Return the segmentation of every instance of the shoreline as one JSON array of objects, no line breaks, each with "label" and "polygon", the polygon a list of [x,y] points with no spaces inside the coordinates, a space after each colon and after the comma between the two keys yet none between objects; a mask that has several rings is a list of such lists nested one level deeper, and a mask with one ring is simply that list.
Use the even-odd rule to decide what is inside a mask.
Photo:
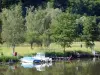
[{"label": "shoreline", "polygon": [[[65,61],[79,59],[88,58],[92,58],[97,57],[95,58],[100,58],[100,52],[96,53],[95,57],[93,54],[87,52],[77,51],[70,51],[68,52],[63,53],[59,52],[45,52],[45,56],[48,57],[52,58],[53,61]],[[25,56],[1,56],[0,59],[0,64],[4,63],[13,64],[11,63],[16,63],[20,61],[19,59]],[[33,54],[28,55],[29,57],[34,55],[35,53],[32,55]]]}]

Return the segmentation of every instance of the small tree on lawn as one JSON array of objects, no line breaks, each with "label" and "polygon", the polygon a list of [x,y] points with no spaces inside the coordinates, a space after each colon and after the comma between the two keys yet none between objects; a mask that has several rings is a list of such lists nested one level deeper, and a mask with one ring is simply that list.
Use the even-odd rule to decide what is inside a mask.
[{"label": "small tree on lawn", "polygon": [[33,12],[33,7],[27,9],[26,22],[27,31],[26,32],[27,36],[26,34],[26,39],[31,45],[31,49],[32,47],[33,42],[37,42],[35,43],[40,42],[45,46],[48,46],[50,43],[50,35],[51,37],[50,31],[50,27],[52,19],[53,18],[56,16],[57,16],[57,13],[58,15],[61,11],[59,9],[55,9],[47,7],[46,9],[40,9],[42,8],[35,9]]},{"label": "small tree on lawn", "polygon": [[51,28],[51,31],[53,35],[52,36],[56,42],[60,43],[61,45],[61,47],[62,45],[64,49],[64,53],[65,53],[65,49],[66,45],[67,47],[71,47],[70,46],[74,40],[76,36],[76,27],[77,25],[75,23],[76,18],[75,15],[73,15],[69,13],[61,13],[60,15],[53,20]]},{"label": "small tree on lawn", "polygon": [[4,42],[5,40],[5,42],[13,47],[13,52],[15,52],[15,46],[16,44],[20,44],[20,43],[24,42],[24,35],[25,29],[24,20],[22,16],[22,8],[20,4],[18,5],[16,5],[12,7],[9,9],[4,8],[2,11],[2,15],[1,13],[2,17],[2,38]]},{"label": "small tree on lawn", "polygon": [[96,18],[91,16],[92,17],[85,17],[84,21],[83,22],[83,37],[86,43],[86,47],[90,47],[92,52],[94,52],[94,45],[95,47],[94,41],[97,41],[99,37],[100,33],[100,29],[98,24],[96,22]]},{"label": "small tree on lawn", "polygon": [[36,43],[40,43],[38,42],[42,43],[41,36],[43,33],[43,31],[44,27],[43,29],[44,23],[44,19],[46,14],[45,10],[40,9],[42,8],[36,9],[33,11],[33,7],[29,8],[27,8],[26,22],[27,31],[26,32],[26,37],[27,43],[28,41],[31,45],[31,50],[32,48],[32,46],[34,42]]}]

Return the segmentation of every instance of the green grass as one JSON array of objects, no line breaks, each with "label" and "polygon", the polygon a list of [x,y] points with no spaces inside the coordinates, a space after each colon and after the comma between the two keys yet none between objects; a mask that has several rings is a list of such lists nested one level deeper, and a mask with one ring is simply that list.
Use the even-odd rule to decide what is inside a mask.
[{"label": "green grass", "polygon": [[[17,46],[15,49],[15,50],[18,54],[24,56],[22,55],[30,54],[38,52],[63,52],[63,49],[60,45],[53,43],[47,48],[41,47],[35,47],[37,46],[33,47],[33,49],[32,51],[29,45],[25,45]],[[75,43],[73,43],[71,48],[67,48],[66,46],[66,51],[81,51],[90,52],[92,51],[88,48],[86,48],[84,42],[73,42]],[[2,45],[0,48],[0,53],[3,52],[5,56],[11,56],[12,54],[12,49],[13,48]],[[95,48],[93,48],[97,51],[100,51],[100,42],[95,42]],[[83,47],[81,49],[80,44],[82,43]]]}]

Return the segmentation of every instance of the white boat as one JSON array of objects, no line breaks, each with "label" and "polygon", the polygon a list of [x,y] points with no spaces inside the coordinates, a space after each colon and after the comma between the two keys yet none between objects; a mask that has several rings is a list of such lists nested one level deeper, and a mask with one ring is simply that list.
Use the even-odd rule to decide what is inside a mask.
[{"label": "white boat", "polygon": [[39,62],[37,63],[42,62],[52,62],[52,58],[46,57],[45,58],[45,53],[37,53],[36,56],[30,57],[24,57],[19,60],[22,62],[26,63],[30,63]]},{"label": "white boat", "polygon": [[45,58],[45,53],[37,53],[36,56],[32,57],[35,59],[40,60],[44,62],[51,62],[52,60],[52,58],[46,57]]},{"label": "white boat", "polygon": [[45,71],[45,67],[49,67],[52,66],[52,62],[48,63],[45,63],[39,64],[27,63],[21,63],[21,66],[24,68],[36,68],[37,71]]},{"label": "white boat", "polygon": [[37,62],[41,62],[41,60],[35,59],[32,57],[24,57],[20,59],[21,63],[30,63]]}]

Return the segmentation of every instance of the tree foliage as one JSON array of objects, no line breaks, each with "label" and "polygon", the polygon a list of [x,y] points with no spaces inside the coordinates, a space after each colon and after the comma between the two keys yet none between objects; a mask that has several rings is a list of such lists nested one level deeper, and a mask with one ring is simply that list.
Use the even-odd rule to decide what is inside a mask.
[{"label": "tree foliage", "polygon": [[32,7],[27,9],[26,22],[27,31],[26,32],[26,39],[31,45],[31,49],[32,47],[32,45],[34,42],[37,43],[39,42],[42,43],[40,37],[43,32],[43,27],[42,27],[44,23],[44,18],[45,12],[43,10],[39,10],[38,12],[38,10],[32,11],[34,9]]},{"label": "tree foliage", "polygon": [[64,14],[60,14],[57,18],[53,20],[51,28],[53,35],[52,36],[54,37],[55,41],[61,44],[64,48],[64,51],[66,46],[69,47],[70,47],[71,44],[74,40],[76,36],[76,32],[75,34],[76,30],[76,26],[77,28],[76,21],[75,23],[76,17],[75,16],[69,13],[62,13]]},{"label": "tree foliage", "polygon": [[80,36],[81,38],[81,40],[85,41],[86,45],[86,47],[90,47],[92,51],[93,51],[93,50],[95,43],[93,42],[98,41],[99,41],[100,35],[99,21],[97,20],[96,16],[84,16],[80,17],[78,20],[77,18],[77,23],[81,25],[82,27],[81,33],[82,32]]},{"label": "tree foliage", "polygon": [[[33,43],[36,43],[40,45],[49,46],[49,45],[52,39],[52,42],[59,42],[65,49],[66,45],[68,48],[74,40],[76,38],[78,38],[78,41],[85,41],[87,46],[93,46],[95,41],[99,41],[100,39],[100,1],[98,0],[58,0],[2,0],[2,6],[0,6],[1,10],[2,8],[1,15],[1,22],[2,20],[1,28],[0,28],[2,32],[2,40],[11,45],[13,45],[21,43],[25,40],[23,39],[26,38],[26,41],[31,44],[31,49]],[[23,5],[17,5],[19,1]],[[24,32],[26,32],[25,35],[24,37]],[[25,8],[26,7],[28,8]]]},{"label": "tree foliage", "polygon": [[12,5],[16,4],[21,1],[19,0],[1,0],[1,3],[3,8],[7,8],[11,6]]},{"label": "tree foliage", "polygon": [[31,45],[31,47],[34,42],[36,43],[40,43],[39,42],[45,45],[46,46],[47,45],[48,47],[50,40],[50,27],[52,19],[53,18],[59,13],[60,13],[60,10],[56,9],[50,8],[48,4],[48,8],[44,9],[38,8],[40,9],[33,10],[33,8],[32,7],[27,9],[26,23],[27,29],[27,40]]},{"label": "tree foliage", "polygon": [[95,15],[100,16],[100,11],[99,13],[100,9],[99,6],[100,8],[100,1],[98,0],[93,1],[95,0],[69,0],[69,7],[67,8],[70,8],[71,12],[74,13],[80,14],[83,15],[84,13],[88,15],[94,16]]},{"label": "tree foliage", "polygon": [[2,11],[2,15],[1,13],[2,17],[2,38],[5,42],[6,40],[6,43],[10,44],[8,45],[16,46],[14,45],[19,44],[23,42],[24,42],[24,35],[25,29],[24,20],[22,16],[22,9],[21,5],[17,5],[13,8],[8,9],[4,8]]}]

